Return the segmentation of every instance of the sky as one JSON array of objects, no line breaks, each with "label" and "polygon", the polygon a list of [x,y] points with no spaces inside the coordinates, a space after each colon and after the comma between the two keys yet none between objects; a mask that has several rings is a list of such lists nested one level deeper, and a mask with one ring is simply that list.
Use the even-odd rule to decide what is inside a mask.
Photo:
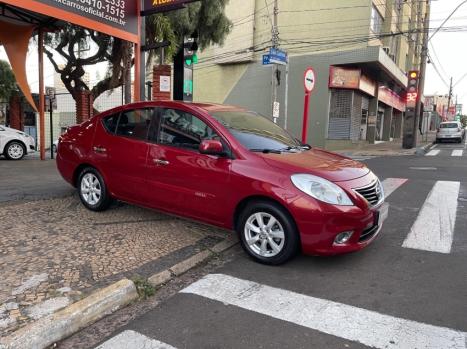
[{"label": "sky", "polygon": [[[458,97],[458,103],[465,105],[463,112],[467,113],[467,74],[467,58],[467,1],[453,16],[445,25],[449,32],[443,32],[442,30],[435,35],[430,42],[429,49],[429,53],[434,62],[427,65],[427,70],[425,90],[425,95],[435,94],[444,95],[448,95],[450,79],[452,77],[454,86],[453,95]],[[455,8],[466,0],[438,0],[432,1],[431,20],[430,28],[438,28]],[[436,73],[435,66],[440,73],[441,77]]]},{"label": "sky", "polygon": [[[449,91],[449,85],[450,79],[452,76],[454,87],[453,93],[458,99],[458,103],[465,104],[464,113],[467,113],[467,0],[432,0],[431,20],[430,28],[437,28],[459,4],[465,2],[453,16],[445,25],[446,31],[441,30],[431,39],[429,47],[429,53],[433,61],[432,64],[427,64],[427,70],[425,90],[425,95],[437,94],[440,95],[447,95]],[[31,47],[27,60],[28,74],[29,81],[33,92],[38,92],[38,56],[36,47]],[[52,86],[54,71],[52,66],[46,57],[45,62],[45,68],[46,86]],[[95,71],[98,69],[105,72],[105,65],[99,68],[95,68],[90,71],[91,79],[95,79]],[[7,59],[2,47],[0,45],[0,59]],[[435,66],[440,73],[436,73]]]}]

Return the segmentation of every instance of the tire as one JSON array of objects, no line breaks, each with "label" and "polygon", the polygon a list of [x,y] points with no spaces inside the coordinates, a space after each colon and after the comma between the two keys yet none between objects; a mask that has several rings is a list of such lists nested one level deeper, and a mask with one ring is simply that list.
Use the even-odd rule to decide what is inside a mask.
[{"label": "tire", "polygon": [[26,150],[25,146],[21,143],[17,141],[12,141],[6,145],[4,150],[4,154],[7,159],[17,161],[23,159],[26,154]]},{"label": "tire", "polygon": [[95,168],[88,167],[82,170],[78,178],[77,187],[81,201],[85,207],[92,211],[98,212],[106,210],[110,206],[112,199],[109,194],[102,176]]},{"label": "tire", "polygon": [[[293,219],[287,211],[277,204],[265,201],[258,201],[249,204],[242,212],[239,217],[236,225],[242,246],[246,253],[256,261],[263,264],[272,265],[279,265],[284,263],[291,259],[299,252],[300,240],[297,228]],[[272,222],[272,227],[267,225]],[[262,220],[262,227],[259,220]]]}]

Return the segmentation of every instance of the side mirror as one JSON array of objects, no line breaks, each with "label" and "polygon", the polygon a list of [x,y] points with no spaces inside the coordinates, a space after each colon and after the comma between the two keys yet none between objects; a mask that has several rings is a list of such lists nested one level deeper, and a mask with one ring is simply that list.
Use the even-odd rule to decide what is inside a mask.
[{"label": "side mirror", "polygon": [[220,141],[216,140],[203,140],[199,146],[199,151],[201,154],[221,156],[225,154],[224,148],[222,143]]}]

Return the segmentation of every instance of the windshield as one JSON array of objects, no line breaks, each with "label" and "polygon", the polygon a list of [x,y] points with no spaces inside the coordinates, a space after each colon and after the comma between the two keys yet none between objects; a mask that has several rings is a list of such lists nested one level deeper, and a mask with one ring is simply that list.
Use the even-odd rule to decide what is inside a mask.
[{"label": "windshield", "polygon": [[251,150],[275,150],[277,151],[301,146],[300,142],[292,137],[289,133],[268,119],[256,113],[239,111],[220,111],[211,113],[214,118],[228,129],[231,133],[242,145]]},{"label": "windshield", "polygon": [[440,128],[457,128],[460,126],[456,123],[448,123],[446,124],[442,124],[441,123]]}]

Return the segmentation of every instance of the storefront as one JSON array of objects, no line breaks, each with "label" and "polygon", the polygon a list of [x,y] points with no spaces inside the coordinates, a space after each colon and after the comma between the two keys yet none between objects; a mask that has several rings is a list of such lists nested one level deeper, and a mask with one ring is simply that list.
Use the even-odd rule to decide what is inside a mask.
[{"label": "storefront", "polygon": [[[331,95],[330,99],[328,137],[329,140],[348,140],[354,143],[365,141],[388,141],[395,138],[399,138],[401,134],[400,130],[402,114],[406,109],[402,99],[398,94],[371,78],[360,69],[343,67],[331,66],[330,70],[329,87]],[[373,132],[367,132],[370,127],[374,128]]]}]

